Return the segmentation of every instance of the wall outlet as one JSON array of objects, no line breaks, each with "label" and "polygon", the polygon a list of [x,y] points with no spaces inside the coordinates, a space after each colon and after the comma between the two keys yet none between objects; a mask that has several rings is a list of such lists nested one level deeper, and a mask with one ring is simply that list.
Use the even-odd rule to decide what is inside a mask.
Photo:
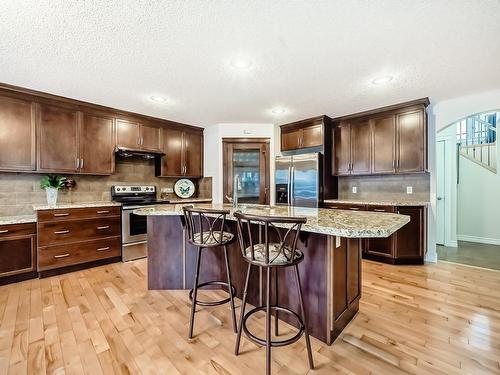
[{"label": "wall outlet", "polygon": [[247,129],[245,129],[244,132],[245,135],[249,135],[252,134],[251,130]]},{"label": "wall outlet", "polygon": [[173,188],[161,188],[161,193],[173,193]]},{"label": "wall outlet", "polygon": [[352,193],[357,194],[357,186],[353,186],[352,189]]},{"label": "wall outlet", "polygon": [[409,194],[413,194],[413,187],[411,186],[407,186],[406,189],[406,193]]}]

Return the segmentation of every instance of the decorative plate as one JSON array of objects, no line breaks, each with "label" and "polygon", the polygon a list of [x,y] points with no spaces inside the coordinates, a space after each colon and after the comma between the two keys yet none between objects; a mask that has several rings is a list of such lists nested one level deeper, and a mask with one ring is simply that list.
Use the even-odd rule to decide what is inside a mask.
[{"label": "decorative plate", "polygon": [[189,198],[193,196],[195,192],[195,186],[194,184],[191,180],[184,178],[177,180],[174,186],[174,191],[176,195],[180,198]]}]

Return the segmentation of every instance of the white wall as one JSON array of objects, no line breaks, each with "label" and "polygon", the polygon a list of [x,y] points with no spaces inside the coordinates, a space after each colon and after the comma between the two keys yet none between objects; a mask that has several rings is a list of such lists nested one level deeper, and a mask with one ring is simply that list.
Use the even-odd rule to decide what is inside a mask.
[{"label": "white wall", "polygon": [[[450,171],[447,173],[453,176],[450,180],[448,206],[447,211],[450,215],[445,225],[451,228],[448,237],[452,244],[456,239],[481,241],[500,244],[500,202],[497,198],[500,185],[500,175],[492,173],[478,166],[463,157],[460,158],[460,183],[457,190],[456,179],[456,149],[450,149],[448,155],[450,159],[449,165]],[[454,130],[445,128],[457,121],[471,115],[487,111],[500,109],[500,89],[451,99],[437,103],[433,109],[436,128],[439,132],[438,137],[449,137]],[[436,184],[435,167],[431,171],[431,186]],[[435,196],[430,195],[435,208]]]},{"label": "white wall", "polygon": [[205,128],[204,136],[205,140],[204,155],[204,175],[212,177],[212,181],[213,203],[223,203],[223,160],[222,138],[270,138],[270,202],[273,203],[275,193],[273,188],[274,184],[274,158],[276,147],[276,133],[274,124],[234,124],[226,123],[211,125]]}]

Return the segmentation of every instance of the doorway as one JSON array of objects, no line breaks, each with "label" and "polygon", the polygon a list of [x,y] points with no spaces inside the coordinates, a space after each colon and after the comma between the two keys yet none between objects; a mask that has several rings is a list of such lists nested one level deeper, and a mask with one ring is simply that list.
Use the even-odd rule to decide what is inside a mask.
[{"label": "doorway", "polygon": [[223,138],[223,200],[227,204],[233,193],[233,186],[234,176],[239,175],[241,180],[241,184],[238,193],[238,200],[240,203],[261,204],[269,204],[270,198],[270,192],[269,188],[270,180],[270,138]]},{"label": "doorway", "polygon": [[436,238],[436,243],[439,245],[445,245],[445,228],[446,224],[445,207],[445,195],[447,179],[446,172],[446,140],[437,140],[436,155],[436,178],[437,186],[436,221],[437,225]]}]

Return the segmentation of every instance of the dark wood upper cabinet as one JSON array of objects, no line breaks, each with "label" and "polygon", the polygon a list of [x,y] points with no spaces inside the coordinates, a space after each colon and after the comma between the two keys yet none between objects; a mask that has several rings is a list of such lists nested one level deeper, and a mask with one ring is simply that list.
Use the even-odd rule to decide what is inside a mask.
[{"label": "dark wood upper cabinet", "polygon": [[342,122],[334,128],[334,143],[333,173],[340,176],[343,175],[350,175],[350,158],[351,146],[350,148],[351,140],[351,127],[350,123],[346,122]]},{"label": "dark wood upper cabinet", "polygon": [[420,172],[426,170],[426,155],[427,151],[426,142],[426,127],[424,121],[425,114],[423,109],[419,109],[410,112],[400,113],[396,115],[397,131],[397,171],[401,173]]},{"label": "dark wood upper cabinet", "polygon": [[161,151],[161,131],[159,127],[153,126],[144,125],[140,125],[140,137],[141,145],[140,145],[143,150],[154,151]]},{"label": "dark wood upper cabinet", "polygon": [[9,97],[0,96],[0,132],[2,135],[0,138],[0,171],[34,171],[36,168],[36,137],[35,114],[35,105],[33,102]]},{"label": "dark wood upper cabinet", "polygon": [[156,175],[160,177],[188,177],[197,178],[203,176],[203,133],[199,131],[186,131],[176,128],[163,128],[162,135],[162,146],[161,151],[166,155],[156,161]]},{"label": "dark wood upper cabinet", "polygon": [[306,127],[302,129],[301,148],[309,147],[313,147],[320,146],[323,144],[323,125],[322,124]]},{"label": "dark wood upper cabinet", "polygon": [[79,165],[78,140],[78,112],[74,110],[42,104],[37,107],[38,133],[37,142],[38,170],[46,172],[77,173]]},{"label": "dark wood upper cabinet", "polygon": [[281,150],[284,151],[299,149],[301,143],[300,143],[302,131],[301,129],[296,129],[298,130],[282,130],[281,139]]},{"label": "dark wood upper cabinet", "polygon": [[371,171],[371,125],[369,120],[365,120],[354,124],[350,128],[350,144],[351,166],[350,171],[352,175],[365,174],[369,174]]},{"label": "dark wood upper cabinet", "polygon": [[326,120],[326,115],[299,121],[281,126],[281,151],[286,151],[295,150],[303,148],[322,146],[324,143],[324,128]]},{"label": "dark wood upper cabinet", "polygon": [[395,116],[393,114],[387,116],[376,118],[372,120],[372,135],[373,139],[372,148],[372,174],[390,173],[394,173],[396,166],[396,133]]},{"label": "dark wood upper cabinet", "polygon": [[116,145],[121,147],[133,149],[140,149],[140,126],[138,122],[129,121],[121,119],[116,119]]},{"label": "dark wood upper cabinet", "polygon": [[87,174],[96,174],[109,175],[114,172],[114,162],[115,158],[114,153],[114,120],[112,117],[83,113],[80,129],[80,155],[79,172]]},{"label": "dark wood upper cabinet", "polygon": [[203,177],[203,135],[199,132],[184,132],[184,164],[185,166],[184,175],[188,177]]},{"label": "dark wood upper cabinet", "polygon": [[[427,168],[427,119],[425,109],[430,102],[425,98],[410,102],[342,117],[335,120],[334,142],[332,174],[337,176],[357,174],[361,175],[380,174],[425,172]],[[349,136],[347,136],[347,127],[349,127]]]},{"label": "dark wood upper cabinet", "polygon": [[[162,137],[163,141],[162,143],[163,147],[162,151],[166,154],[159,160],[157,160],[157,168],[156,174],[162,177],[175,177],[182,176],[183,170],[183,130],[164,128]],[[159,162],[161,165],[159,169],[158,166]]]}]

